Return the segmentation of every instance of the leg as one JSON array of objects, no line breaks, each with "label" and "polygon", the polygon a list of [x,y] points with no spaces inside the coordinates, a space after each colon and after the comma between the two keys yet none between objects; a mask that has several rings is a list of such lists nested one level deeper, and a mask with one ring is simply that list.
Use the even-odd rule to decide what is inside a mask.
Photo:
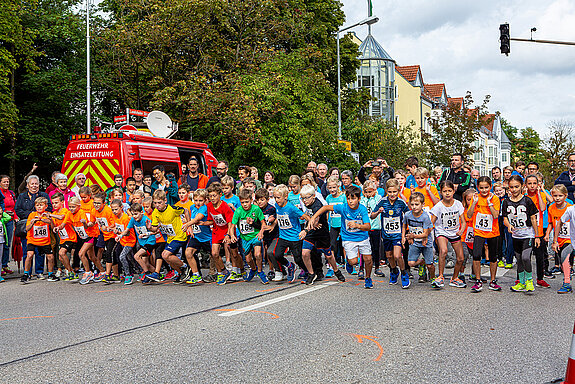
[{"label": "leg", "polygon": [[483,250],[486,239],[475,235],[473,246],[473,273],[478,281],[481,281],[481,260],[483,256]]},{"label": "leg", "polygon": [[255,245],[252,252],[254,256],[257,269],[258,273],[262,272],[263,270],[262,250],[262,246],[258,245]]},{"label": "leg", "polygon": [[490,275],[491,281],[496,281],[496,275],[498,266],[497,265],[497,253],[498,237],[495,237],[487,239],[488,255],[489,264],[490,270]]},{"label": "leg", "polygon": [[448,239],[442,236],[436,238],[436,242],[438,247],[439,254],[438,265],[439,270],[437,275],[441,278],[443,278],[446,260],[446,258],[448,251]]},{"label": "leg", "polygon": [[458,278],[460,272],[463,270],[464,258],[463,243],[460,241],[451,244],[455,252],[456,257],[456,261],[453,274],[453,279]]},{"label": "leg", "polygon": [[62,263],[63,264],[65,269],[68,270],[69,274],[73,272],[69,259],[67,255],[67,249],[63,247],[60,247],[59,252],[59,258]]},{"label": "leg", "polygon": [[304,240],[304,242],[302,252],[302,256],[303,264],[305,265],[305,269],[311,274],[314,274],[314,271],[311,260],[311,253],[313,245],[313,244],[310,243]]},{"label": "leg", "polygon": [[541,237],[540,239],[540,243],[539,247],[533,247],[533,252],[535,255],[537,280],[543,280],[544,278],[544,254],[543,241]]},{"label": "leg", "polygon": [[187,263],[190,267],[191,268],[193,273],[199,273],[199,267],[195,257],[197,250],[197,249],[191,247],[187,247],[185,251],[185,256]]},{"label": "leg", "polygon": [[216,269],[218,273],[224,272],[225,268],[225,266],[222,259],[220,255],[221,244],[217,243],[213,243],[212,246],[212,253],[211,255]]}]

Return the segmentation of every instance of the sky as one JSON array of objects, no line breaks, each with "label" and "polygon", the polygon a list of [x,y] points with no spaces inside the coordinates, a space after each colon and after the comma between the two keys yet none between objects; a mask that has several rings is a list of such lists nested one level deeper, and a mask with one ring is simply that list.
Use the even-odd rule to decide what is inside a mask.
[{"label": "sky", "polygon": [[[551,121],[560,120],[575,121],[575,46],[541,44],[511,41],[511,52],[508,57],[500,53],[499,40],[499,25],[506,22],[510,24],[510,34],[512,38],[530,38],[531,28],[537,27],[532,39],[568,41],[575,42],[575,0],[557,0],[460,1],[448,0],[432,1],[418,0],[373,0],[373,15],[380,17],[378,22],[372,26],[372,34],[399,66],[420,64],[425,83],[445,83],[448,95],[453,98],[463,96],[470,90],[476,103],[481,103],[485,95],[492,95],[488,105],[491,112],[499,111],[510,124],[520,129],[533,126],[544,138]],[[367,0],[341,0],[346,17],[346,25],[353,24],[367,17]],[[367,26],[353,28],[361,40],[367,35]]]}]

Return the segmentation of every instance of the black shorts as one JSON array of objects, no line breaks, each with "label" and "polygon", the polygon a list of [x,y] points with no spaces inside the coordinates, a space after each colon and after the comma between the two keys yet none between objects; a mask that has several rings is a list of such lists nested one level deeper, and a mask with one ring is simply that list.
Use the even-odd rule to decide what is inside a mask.
[{"label": "black shorts", "polygon": [[450,242],[448,243],[455,244],[453,243],[461,242],[461,237],[456,237],[458,236],[451,238],[443,235],[439,235],[435,237],[438,238],[444,238],[448,240]]},{"label": "black shorts", "polygon": [[53,254],[52,249],[50,245],[43,245],[45,246],[36,245],[29,243],[27,243],[27,252],[33,252],[37,249],[40,254]]},{"label": "black shorts", "polygon": [[304,242],[308,242],[314,245],[312,246],[318,250],[323,249],[331,249],[331,244],[329,234],[326,234],[326,236],[322,236],[311,238],[312,239],[306,238],[305,237]]},{"label": "black shorts", "polygon": [[160,245],[161,244],[166,244],[164,243],[157,243],[153,244],[146,244],[142,247],[146,250],[148,256],[152,254],[153,251],[157,249]]},{"label": "black shorts", "polygon": [[186,248],[190,248],[198,250],[198,251],[203,249],[204,250],[209,253],[211,253],[211,245],[210,241],[202,242],[198,241],[196,237],[190,237],[187,244]]},{"label": "black shorts", "polygon": [[76,247],[76,243],[75,242],[67,241],[61,244],[60,243],[60,248],[66,249],[66,251],[71,252]]}]

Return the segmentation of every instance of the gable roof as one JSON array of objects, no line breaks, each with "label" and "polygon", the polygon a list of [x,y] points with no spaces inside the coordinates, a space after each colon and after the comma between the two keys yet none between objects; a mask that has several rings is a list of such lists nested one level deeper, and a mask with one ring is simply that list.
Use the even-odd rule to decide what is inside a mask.
[{"label": "gable roof", "polygon": [[395,67],[398,72],[408,81],[411,82],[415,81],[420,70],[420,66],[418,65],[414,65],[410,66],[397,66]]},{"label": "gable roof", "polygon": [[445,88],[445,84],[443,83],[439,83],[441,84],[424,84],[425,91],[432,97],[435,98],[441,98],[444,94],[445,93],[446,94]]},{"label": "gable roof", "polygon": [[463,107],[463,97],[459,97],[455,98],[448,97],[447,101],[448,105],[453,104],[461,108]]}]

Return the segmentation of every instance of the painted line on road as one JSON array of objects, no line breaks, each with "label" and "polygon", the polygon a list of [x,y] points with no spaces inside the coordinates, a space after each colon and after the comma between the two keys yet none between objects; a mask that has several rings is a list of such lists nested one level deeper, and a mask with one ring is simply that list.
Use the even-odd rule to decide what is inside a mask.
[{"label": "painted line on road", "polygon": [[55,316],[27,316],[25,317],[20,317],[10,318],[0,319],[0,321],[18,320],[23,319],[27,319],[44,318],[52,318]]},{"label": "painted line on road", "polygon": [[373,336],[364,335],[356,334],[348,334],[355,337],[358,343],[363,343],[363,340],[369,340],[373,342],[378,348],[379,350],[379,355],[373,360],[375,361],[379,361],[383,355],[384,352],[382,347],[378,341],[377,342],[377,337]]},{"label": "painted line on road", "polygon": [[[512,269],[506,269],[498,268],[496,273],[496,277],[499,278],[503,277],[506,273],[510,271]],[[490,273],[489,269],[486,273],[482,273],[481,277],[490,277]]]},{"label": "painted line on road", "polygon": [[299,291],[295,292],[258,303],[242,308],[233,311],[220,314],[217,316],[228,317],[238,315],[250,311],[270,305],[290,299],[296,297],[316,291],[322,289],[326,288],[332,285],[339,284],[338,282],[327,282],[322,284]]},{"label": "painted line on road", "polygon": [[[271,312],[252,310],[248,311],[250,312],[259,313],[268,314],[272,316],[272,319],[277,319],[280,317],[276,314]],[[238,309],[229,309],[224,308],[220,309],[216,309],[213,311],[227,312],[234,311],[238,311]]]}]

